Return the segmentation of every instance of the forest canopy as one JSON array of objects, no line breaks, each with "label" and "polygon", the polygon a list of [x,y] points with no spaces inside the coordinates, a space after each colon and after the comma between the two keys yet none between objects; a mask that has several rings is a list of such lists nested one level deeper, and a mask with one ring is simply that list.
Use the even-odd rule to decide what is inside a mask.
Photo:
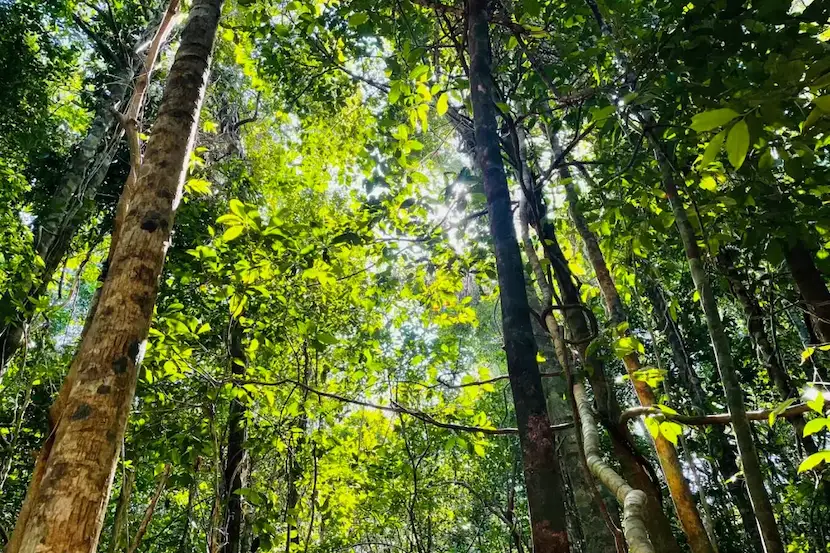
[{"label": "forest canopy", "polygon": [[0,544],[6,553],[761,553],[830,553],[830,3],[817,0],[81,0],[0,0]]}]

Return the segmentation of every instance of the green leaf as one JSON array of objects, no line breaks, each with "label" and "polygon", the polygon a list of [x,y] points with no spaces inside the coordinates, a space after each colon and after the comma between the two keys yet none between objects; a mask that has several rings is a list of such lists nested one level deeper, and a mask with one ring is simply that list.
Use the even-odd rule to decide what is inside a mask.
[{"label": "green leaf", "polygon": [[820,417],[811,420],[806,423],[803,430],[803,436],[806,437],[816,433],[822,430],[826,427],[828,423],[828,419]]},{"label": "green leaf", "polygon": [[232,199],[229,203],[230,211],[243,219],[245,217],[244,208],[244,204],[237,199]]},{"label": "green leaf", "polygon": [[660,424],[658,420],[653,417],[646,417],[645,420],[645,424],[653,438],[657,438],[660,434]]},{"label": "green leaf", "polygon": [[196,178],[194,179],[189,179],[185,186],[186,190],[192,192],[205,195],[210,193],[211,189],[211,183],[204,179],[200,179]]},{"label": "green leaf", "polygon": [[707,145],[701,163],[701,167],[704,167],[715,161],[723,145],[723,143],[726,137],[726,131],[724,130],[715,135]]},{"label": "green leaf", "polygon": [[423,149],[424,145],[418,140],[411,139],[404,142],[404,148],[414,151],[419,151]]},{"label": "green leaf", "polygon": [[801,354],[801,363],[802,365],[807,362],[806,361],[810,359],[815,352],[815,347],[810,346],[812,347],[807,347]]},{"label": "green leaf", "polygon": [[717,192],[717,184],[714,178],[710,175],[706,175],[701,179],[700,183],[700,187],[705,190],[712,192]]},{"label": "green leaf", "polygon": [[448,97],[447,93],[442,93],[439,97],[436,103],[436,112],[439,116],[443,116],[447,112],[448,108]]},{"label": "green leaf", "polygon": [[824,394],[821,390],[817,390],[817,394],[815,398],[807,402],[807,405],[814,411],[820,414],[822,414],[824,410],[825,399]]},{"label": "green leaf", "polygon": [[742,165],[744,161],[750,145],[749,129],[745,121],[742,120],[733,125],[729,132],[726,141],[726,148],[729,161],[735,169],[739,169]]},{"label": "green leaf", "polygon": [[830,114],[830,95],[825,95],[820,97],[813,99],[813,103],[817,106],[823,111]]},{"label": "green leaf", "polygon": [[394,81],[391,85],[388,97],[388,101],[390,105],[395,104],[398,100],[401,94],[401,86],[399,81]]},{"label": "green leaf", "polygon": [[241,235],[244,230],[244,226],[240,225],[235,225],[227,228],[223,234],[222,238],[224,242],[229,242],[235,239]]},{"label": "green leaf", "polygon": [[669,441],[677,447],[678,442],[678,438],[682,433],[682,426],[675,422],[671,421],[664,421],[660,423],[659,428],[660,433]]},{"label": "green leaf", "polygon": [[368,21],[369,17],[367,14],[361,13],[356,13],[349,17],[348,24],[353,27],[356,27]]},{"label": "green leaf", "polygon": [[317,340],[324,344],[331,345],[338,343],[338,340],[332,335],[328,333],[322,332],[317,335]]},{"label": "green leaf", "polygon": [[815,468],[823,462],[830,462],[830,451],[822,451],[811,455],[804,460],[798,467],[798,474]]},{"label": "green leaf", "polygon": [[698,132],[704,132],[724,125],[740,115],[733,110],[728,108],[722,108],[720,109],[711,110],[695,115],[692,119],[691,128]]}]

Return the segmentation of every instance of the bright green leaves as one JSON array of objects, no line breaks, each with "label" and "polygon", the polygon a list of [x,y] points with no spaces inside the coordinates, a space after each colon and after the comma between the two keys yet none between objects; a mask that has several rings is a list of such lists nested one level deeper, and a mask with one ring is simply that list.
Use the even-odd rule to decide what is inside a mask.
[{"label": "bright green leaves", "polygon": [[207,195],[211,193],[211,185],[210,181],[204,179],[196,178],[186,180],[185,187],[186,192],[194,193],[198,194]]},{"label": "bright green leaves", "polygon": [[795,400],[794,398],[790,398],[778,404],[770,413],[768,417],[769,426],[773,426],[778,416],[786,410],[789,406],[793,404]]},{"label": "bright green leaves", "polygon": [[447,93],[442,93],[439,97],[436,103],[436,112],[439,116],[443,116],[448,110],[448,97]]},{"label": "bright green leaves", "polygon": [[704,167],[715,161],[723,145],[726,135],[726,131],[724,130],[715,135],[710,141],[705,149],[701,163],[701,166]]},{"label": "bright green leaves", "polygon": [[225,225],[226,229],[221,237],[224,242],[230,242],[236,239],[248,228],[259,229],[260,225],[260,216],[256,209],[246,210],[245,205],[240,201],[236,199],[232,199],[229,203],[230,213],[221,216],[217,219],[217,223]]},{"label": "bright green leaves", "polygon": [[[830,429],[830,419],[823,416],[824,412],[825,399],[824,390],[812,388],[807,391],[815,391],[816,395],[813,399],[807,402],[810,408],[820,416],[808,421],[803,428],[803,436],[806,437],[826,429]],[[813,454],[802,461],[798,468],[799,473],[805,472],[813,469],[824,463],[830,463],[830,450],[825,450]]]},{"label": "bright green leaves", "polygon": [[739,120],[730,130],[726,139],[726,148],[730,164],[737,170],[741,167],[748,152],[750,144],[750,139],[749,130],[745,120]]},{"label": "bright green leaves", "polygon": [[813,99],[813,103],[820,109],[826,113],[830,113],[830,95],[825,95],[820,97]]},{"label": "bright green leaves", "polygon": [[645,349],[642,343],[635,337],[630,335],[619,338],[613,345],[613,349],[616,356],[621,358],[633,353],[645,353]]},{"label": "bright green leaves", "polygon": [[649,367],[633,372],[633,380],[644,382],[650,387],[655,388],[664,380],[667,373],[666,369],[660,369],[653,367]]},{"label": "bright green leaves", "polygon": [[830,451],[822,451],[811,455],[804,460],[798,467],[798,473],[806,472],[815,468],[824,463],[830,463]]},{"label": "bright green leaves", "polygon": [[705,132],[723,126],[739,116],[739,114],[733,110],[728,108],[722,108],[720,109],[711,110],[695,115],[692,119],[692,123],[689,127],[698,132]]},{"label": "bright green leaves", "polygon": [[[683,429],[681,425],[671,420],[664,420],[661,415],[653,415],[645,418],[644,422],[652,437],[655,439],[661,435],[675,446],[678,445],[678,438],[683,434]],[[666,407],[658,405],[658,407]]]}]

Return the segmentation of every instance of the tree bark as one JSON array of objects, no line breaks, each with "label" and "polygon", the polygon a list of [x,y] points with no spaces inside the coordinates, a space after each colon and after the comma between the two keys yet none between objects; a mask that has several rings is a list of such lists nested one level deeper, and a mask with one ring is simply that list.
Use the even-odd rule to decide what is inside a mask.
[{"label": "tree bark", "polygon": [[508,187],[500,150],[492,87],[490,42],[486,0],[467,0],[468,38],[470,61],[470,86],[474,117],[477,160],[482,172],[487,201],[491,234],[494,244],[500,294],[504,343],[523,456],[523,466],[530,513],[534,551],[538,553],[567,553],[569,549],[561,475],[536,358],[536,346],[532,330],[521,257],[514,227]]},{"label": "tree bark", "polygon": [[699,295],[722,383],[743,468],[747,487],[766,553],[784,553],[784,548],[769,497],[765,487],[763,474],[745,408],[741,386],[734,366],[729,339],[726,333],[718,310],[716,298],[704,266],[695,231],[690,222],[676,186],[673,167],[653,129],[655,121],[649,111],[640,114],[650,142],[661,169],[664,188],[670,203],[685,252],[694,284]]},{"label": "tree bark", "polygon": [[811,325],[816,336],[822,343],[830,343],[830,293],[822,275],[817,268],[813,259],[813,255],[802,242],[798,241],[792,246],[785,249],[785,258],[796,286],[804,302],[809,315]]},{"label": "tree bark", "polygon": [[213,41],[217,30],[222,0],[195,0],[181,39],[181,44],[172,65],[135,190],[130,193],[123,231],[111,256],[110,267],[100,295],[99,304],[51,412],[52,429],[38,459],[7,553],[92,553],[96,549],[132,399],[134,395],[141,345],[148,333],[164,259],[192,145],[206,85]]},{"label": "tree bark", "polygon": [[[683,468],[675,447],[660,433],[653,441],[680,522],[693,553],[714,553],[714,549],[704,525],[688,483],[683,473]],[[609,319],[619,337],[632,337],[630,329],[619,330],[627,321],[626,311],[595,235],[590,229],[579,206],[579,199],[568,167],[563,165],[559,170],[560,177],[565,183],[566,194],[570,216],[583,242],[587,256],[594,270]],[[637,379],[637,373],[642,368],[638,354],[633,352],[623,356],[623,363],[641,405],[648,407],[657,403],[656,397],[651,387],[642,379]],[[558,157],[561,151],[554,135],[552,142],[553,154]]]},{"label": "tree bark", "polygon": [[[228,444],[223,478],[224,488],[223,492],[226,509],[224,524],[225,537],[220,553],[242,553],[243,522],[243,497],[237,492],[246,486],[246,463],[247,451],[245,446],[246,432],[245,416],[247,408],[242,398],[234,394],[230,404],[228,420]],[[229,341],[229,348],[231,359],[231,371],[232,377],[240,379],[245,377],[247,361],[243,341],[243,330],[237,321],[232,320]],[[243,390],[234,385],[233,392]]]},{"label": "tree bark", "polygon": [[[546,255],[552,266],[563,304],[570,307],[564,309],[566,326],[586,367],[600,421],[608,430],[615,456],[620,462],[625,477],[632,487],[643,491],[647,497],[647,513],[646,522],[651,539],[658,551],[668,553],[680,553],[681,549],[671,530],[671,524],[663,509],[658,481],[647,461],[635,450],[633,438],[626,425],[620,423],[621,408],[608,379],[603,363],[594,356],[588,354],[588,346],[591,339],[591,331],[581,309],[575,308],[581,305],[579,292],[574,283],[572,274],[560,247],[552,224],[547,220],[535,225]],[[533,210],[537,214],[543,212],[544,208],[537,205]],[[540,202],[540,198],[533,199]]]}]

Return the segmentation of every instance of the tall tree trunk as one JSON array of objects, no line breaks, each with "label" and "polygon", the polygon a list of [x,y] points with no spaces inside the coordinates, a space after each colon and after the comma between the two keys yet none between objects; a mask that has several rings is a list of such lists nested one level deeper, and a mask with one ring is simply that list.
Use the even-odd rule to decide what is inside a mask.
[{"label": "tall tree trunk", "polygon": [[792,246],[785,249],[785,258],[793,279],[809,313],[811,325],[818,339],[823,343],[830,343],[830,293],[822,275],[815,265],[812,252],[807,249],[803,242],[799,241]]},{"label": "tall tree trunk", "polygon": [[[740,516],[742,525],[752,551],[762,551],[763,547],[750,500],[743,479],[733,478],[739,471],[736,454],[726,435],[723,426],[713,424],[705,435],[716,478],[727,483],[726,487]],[[657,327],[664,332],[669,343],[673,361],[678,375],[687,375],[679,379],[687,390],[693,408],[701,415],[706,415],[709,411],[706,396],[696,372],[689,361],[680,331],[670,314],[659,284],[647,277],[646,282],[646,294],[653,308],[653,314]]]},{"label": "tall tree trunk", "polygon": [[470,86],[474,117],[477,161],[481,169],[487,201],[491,234],[494,245],[500,294],[504,343],[523,456],[523,466],[530,513],[534,551],[538,553],[565,553],[569,551],[561,475],[536,358],[536,347],[531,323],[522,262],[513,222],[509,190],[501,157],[492,87],[490,42],[486,0],[467,0],[468,38],[470,61]]},{"label": "tall tree trunk", "polygon": [[147,337],[158,288],[158,284],[192,145],[195,137],[222,0],[195,0],[167,81],[158,116],[139,174],[138,185],[130,193],[123,231],[111,254],[111,262],[96,311],[50,414],[52,429],[40,454],[7,553],[90,553],[95,552],[135,388],[141,344]]},{"label": "tall tree trunk", "polygon": [[664,188],[672,209],[687,259],[691,275],[700,298],[726,399],[727,407],[730,414],[747,486],[766,553],[784,553],[784,548],[769,497],[765,487],[763,473],[746,413],[741,386],[735,368],[728,337],[723,326],[714,292],[705,269],[695,232],[688,218],[683,202],[679,196],[675,181],[673,165],[663,150],[659,139],[654,133],[655,121],[650,112],[642,112],[641,119],[661,169]]},{"label": "tall tree trunk", "polygon": [[87,219],[96,194],[110,167],[120,135],[116,130],[118,121],[112,109],[124,101],[133,73],[133,68],[125,64],[115,73],[113,82],[99,100],[94,117],[85,137],[74,151],[69,169],[51,199],[35,219],[34,238],[34,249],[44,262],[44,266],[37,269],[35,281],[27,292],[27,298],[22,307],[15,303],[10,293],[6,292],[0,300],[0,317],[9,321],[0,328],[0,382],[3,377],[8,364],[23,342],[27,327],[35,311],[35,301],[45,293],[63,259],[68,252],[73,238],[81,224]]},{"label": "tall tree trunk", "polygon": [[[658,458],[662,467],[678,517],[693,553],[714,553],[713,547],[684,474],[681,462],[674,446],[664,435],[660,434],[653,439]],[[558,172],[565,185],[570,216],[583,242],[586,254],[594,270],[609,319],[620,338],[633,336],[629,328],[619,331],[627,321],[626,312],[596,237],[589,227],[579,206],[579,199],[568,167],[563,165]],[[632,351],[623,357],[624,365],[641,405],[648,407],[654,405],[657,401],[654,391],[644,380],[638,379],[636,373],[642,369],[638,354]],[[562,151],[553,135],[552,146],[554,155],[558,157]]]},{"label": "tall tree trunk", "polygon": [[[789,376],[778,355],[768,337],[764,323],[765,315],[756,298],[745,285],[743,276],[734,263],[731,251],[727,250],[720,253],[717,257],[717,262],[728,282],[733,295],[737,298],[744,312],[749,336],[758,361],[766,370],[770,380],[774,385],[781,400],[798,399],[799,395],[792,383]],[[787,418],[794,428],[796,436],[808,453],[814,453],[818,451],[815,443],[812,438],[803,436],[803,430],[806,423],[803,415]]]},{"label": "tall tree trunk", "polygon": [[[0,318],[8,321],[0,330],[0,383],[10,360],[23,342],[26,330],[34,313],[35,301],[46,293],[61,262],[69,252],[72,240],[93,209],[96,195],[109,170],[124,130],[118,128],[119,119],[117,110],[126,104],[126,113],[133,126],[142,106],[147,86],[160,49],[171,29],[174,16],[178,9],[179,0],[170,0],[144,59],[144,67],[141,71],[141,56],[136,53],[147,41],[154,29],[148,28],[139,38],[135,47],[118,66],[114,68],[110,86],[100,97],[95,115],[86,136],[74,152],[68,172],[43,211],[35,215],[34,249],[43,261],[43,266],[37,269],[35,281],[27,293],[28,298],[21,309],[17,307],[8,293],[0,299]],[[136,72],[140,72],[128,103],[126,96]]]},{"label": "tall tree trunk", "polygon": [[[228,444],[223,478],[224,488],[223,492],[226,509],[224,521],[225,538],[220,553],[242,553],[243,497],[237,492],[246,486],[246,463],[247,451],[245,446],[246,434],[245,416],[247,408],[243,399],[234,395],[231,400],[228,419]],[[233,378],[245,378],[247,362],[243,341],[243,330],[237,321],[232,320],[229,341],[229,348],[231,359],[231,374]],[[234,384],[234,393],[239,389]]]}]

